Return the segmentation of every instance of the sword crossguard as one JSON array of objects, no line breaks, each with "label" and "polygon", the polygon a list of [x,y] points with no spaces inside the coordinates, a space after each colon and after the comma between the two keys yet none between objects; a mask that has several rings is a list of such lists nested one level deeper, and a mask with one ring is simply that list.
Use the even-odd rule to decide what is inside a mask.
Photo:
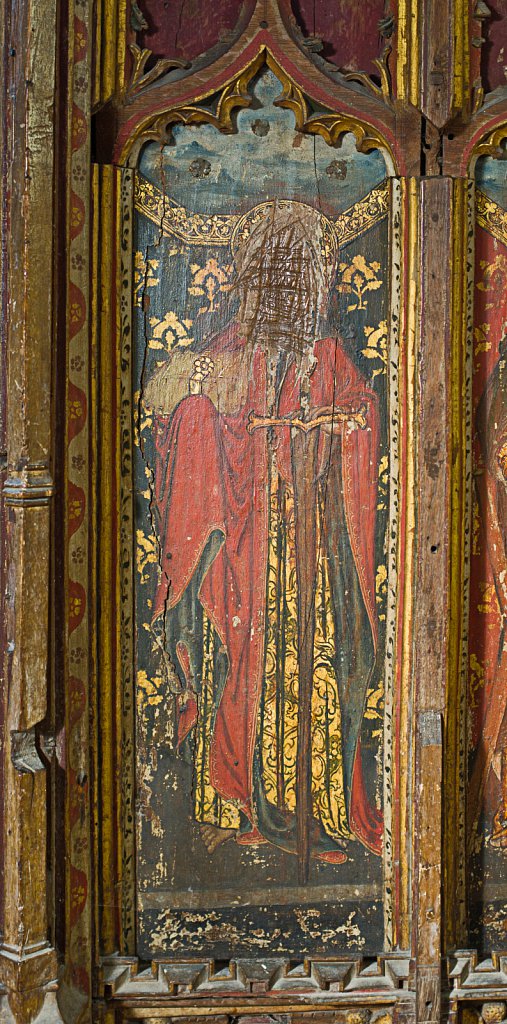
[{"label": "sword crossguard", "polygon": [[357,410],[346,410],[338,408],[332,411],[320,414],[309,420],[304,420],[299,417],[261,417],[250,411],[246,429],[249,434],[258,429],[267,429],[277,426],[283,426],[301,430],[305,433],[327,424],[336,424],[342,422],[353,422],[361,429],[365,429],[367,424],[366,414],[367,410],[366,405],[362,404]]}]

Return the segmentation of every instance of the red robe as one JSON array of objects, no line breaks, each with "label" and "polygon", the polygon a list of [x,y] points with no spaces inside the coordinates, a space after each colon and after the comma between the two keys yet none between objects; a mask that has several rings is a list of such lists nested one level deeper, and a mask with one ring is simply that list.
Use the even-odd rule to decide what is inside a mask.
[{"label": "red robe", "polygon": [[[253,354],[246,402],[237,413],[220,413],[206,395],[190,395],[182,400],[171,415],[155,417],[155,439],[158,456],[155,471],[155,494],[163,571],[154,602],[154,620],[177,605],[199,564],[211,534],[219,530],[225,540],[201,583],[199,599],[228,653],[229,670],[217,712],[210,748],[210,781],[224,799],[236,802],[253,821],[252,806],[254,746],[263,678],[268,550],[268,450],[266,429],[247,433],[248,414],[266,415],[266,358],[259,348]],[[367,405],[367,428],[342,431],[342,481],[346,519],[351,547],[375,647],[377,636],[375,600],[375,526],[378,478],[378,401],[336,339],[327,337],[316,342],[314,352],[317,363],[310,380],[311,411],[333,406],[354,409]],[[365,797],[359,743],[356,748],[349,819],[351,829],[372,851],[381,852],[382,822]],[[300,390],[294,363],[289,367],[280,392],[278,416],[286,416],[300,412]],[[275,427],[276,463],[281,476],[292,487],[290,428]],[[234,323],[212,342],[205,355],[235,351],[246,343]],[[321,435],[319,451],[319,473],[328,468],[325,440]]]},{"label": "red robe", "polygon": [[479,711],[478,729],[474,736],[475,755],[468,796],[471,821],[475,821],[480,812],[491,763],[496,752],[507,748],[507,649],[505,634],[505,624],[507,620],[507,480],[506,469],[507,437],[507,393],[505,385],[506,370],[500,371],[500,362],[505,363],[507,356],[505,348],[492,372],[477,408],[475,462],[477,470],[475,479],[479,508],[481,530],[480,535],[484,561],[480,578],[472,577],[472,607],[475,611],[482,601],[477,595],[477,587],[493,584],[498,606],[491,602],[489,629],[485,631],[478,615],[472,624],[471,635],[472,650],[480,644],[489,656],[485,662],[485,684]]},{"label": "red robe", "polygon": [[504,268],[507,255],[507,247],[485,229],[477,225],[475,235],[475,264],[482,277],[474,290],[474,313],[475,337],[472,385],[474,435],[472,454],[475,489],[478,505],[478,520],[475,524],[471,555],[468,639],[470,673],[469,685],[471,772],[467,789],[469,835],[482,812],[489,821],[498,803],[498,781],[491,767],[495,755],[504,746],[507,735],[507,647],[505,635],[507,616],[507,586],[505,572],[507,561],[507,499],[500,461],[501,448],[507,440],[507,390],[500,377],[500,360],[505,358],[504,327],[507,317],[507,293]]}]

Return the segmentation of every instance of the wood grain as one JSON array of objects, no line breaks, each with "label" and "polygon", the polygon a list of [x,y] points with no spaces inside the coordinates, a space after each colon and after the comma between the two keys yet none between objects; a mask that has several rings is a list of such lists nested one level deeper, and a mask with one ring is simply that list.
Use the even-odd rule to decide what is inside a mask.
[{"label": "wood grain", "polygon": [[46,714],[48,690],[50,503],[53,487],[49,468],[51,448],[52,295],[50,270],[53,259],[53,209],[48,184],[53,178],[54,145],[53,140],[56,5],[53,0],[13,6],[5,23],[6,51],[9,55],[4,164],[4,212],[9,229],[5,259],[4,296],[8,295],[8,325],[5,337],[7,377],[6,430],[6,478],[2,489],[6,518],[7,573],[4,610],[6,643],[3,654],[3,682],[8,694],[5,735],[4,798],[7,809],[5,855],[5,900],[2,945],[0,949],[0,980],[7,990],[11,1011],[19,1023],[32,1020],[42,1008],[46,993],[55,987],[57,970],[56,953],[49,943],[46,901],[47,791],[46,766],[39,752],[40,729]]},{"label": "wood grain", "polygon": [[417,510],[418,528],[416,584],[416,609],[414,622],[416,730],[414,814],[414,954],[416,961],[416,1020],[438,1020],[440,1016],[441,922],[442,823],[442,728],[447,677],[449,590],[450,435],[448,427],[450,416],[450,383],[451,233],[452,181],[435,178],[421,182],[420,197],[421,267],[417,405],[417,455],[418,469]]}]

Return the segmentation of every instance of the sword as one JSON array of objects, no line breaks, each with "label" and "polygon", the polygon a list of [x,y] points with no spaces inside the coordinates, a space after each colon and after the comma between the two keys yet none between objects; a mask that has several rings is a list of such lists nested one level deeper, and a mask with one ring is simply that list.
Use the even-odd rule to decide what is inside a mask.
[{"label": "sword", "polygon": [[246,427],[248,434],[260,428],[270,429],[275,426],[283,426],[301,430],[306,433],[326,424],[337,424],[341,422],[353,422],[363,430],[366,426],[366,405],[362,404],[358,410],[346,410],[338,408],[320,413],[312,419],[304,420],[298,417],[268,417],[258,416],[252,412],[249,414]]},{"label": "sword", "polygon": [[315,620],[315,594],[317,559],[317,519],[316,515],[318,447],[320,428],[308,431],[295,427],[291,433],[291,455],[294,490],[295,532],[295,551],[297,590],[298,649],[299,655],[298,714],[296,764],[296,822],[298,869],[298,882],[303,885],[308,883],[311,846],[310,827],[313,815],[311,757],[311,714],[313,679]]},{"label": "sword", "polygon": [[[317,561],[317,519],[316,514],[319,435],[321,426],[353,421],[361,430],[366,427],[366,405],[361,405],[357,410],[327,409],[313,418],[308,414],[304,417],[304,409],[308,409],[309,383],[303,380],[301,386],[301,417],[262,417],[250,412],[247,425],[248,433],[260,428],[270,429],[276,426],[285,426],[291,429],[291,456],[294,490],[295,526],[295,551],[297,590],[298,651],[299,671],[297,747],[296,756],[296,825],[299,884],[308,884],[311,847],[311,824],[313,817],[311,739],[311,720],[313,680],[315,620],[315,596]],[[306,382],[306,395],[303,389]]]}]

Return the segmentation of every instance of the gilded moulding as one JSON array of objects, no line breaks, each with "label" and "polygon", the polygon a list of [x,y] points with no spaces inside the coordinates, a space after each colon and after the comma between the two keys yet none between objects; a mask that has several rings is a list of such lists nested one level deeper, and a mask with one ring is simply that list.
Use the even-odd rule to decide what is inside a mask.
[{"label": "gilded moulding", "polygon": [[479,189],[475,190],[475,201],[476,219],[479,226],[483,228],[505,245],[507,245],[507,212],[501,208],[498,204]]},{"label": "gilded moulding", "polygon": [[[375,126],[352,114],[328,110],[312,113],[310,105],[302,89],[284,69],[266,45],[261,45],[255,57],[235,76],[228,81],[218,95],[210,91],[197,97],[194,103],[167,109],[162,113],[151,114],[140,121],[124,146],[119,157],[119,164],[136,165],[141,146],[149,140],[169,142],[171,125],[178,123],[186,125],[210,124],[226,134],[232,134],[235,130],[233,115],[236,110],[250,106],[252,101],[249,91],[250,83],[263,66],[269,68],[282,85],[282,93],[275,105],[294,111],[296,130],[305,133],[321,135],[329,145],[335,146],[343,134],[352,133],[356,140],[357,149],[362,152],[377,148],[383,152],[390,173],[396,173],[394,156],[391,146]],[[217,97],[214,109],[198,105],[213,97]]]},{"label": "gilded moulding", "polygon": [[[158,188],[144,178],[137,175],[134,194],[136,210],[161,227],[164,234],[171,234],[190,245],[231,245],[240,217],[235,215],[218,215],[209,216],[190,211],[162,193]],[[387,180],[344,212],[333,224],[339,247],[347,244],[381,221],[388,214],[389,198],[389,190]]]}]

